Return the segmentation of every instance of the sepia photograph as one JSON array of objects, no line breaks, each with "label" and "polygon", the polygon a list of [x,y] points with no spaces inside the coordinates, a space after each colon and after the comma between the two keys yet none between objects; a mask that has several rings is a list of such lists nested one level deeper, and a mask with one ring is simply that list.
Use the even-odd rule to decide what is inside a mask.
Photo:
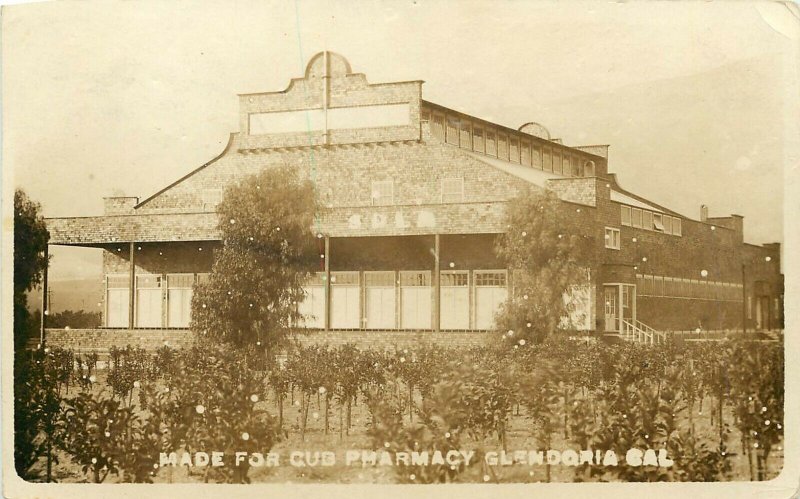
[{"label": "sepia photograph", "polygon": [[[795,394],[785,355],[798,347],[789,330],[798,320],[791,304],[797,206],[791,170],[798,162],[800,8],[781,2],[315,1],[155,2],[86,0],[2,6],[3,330],[3,482],[8,497],[108,496],[124,484],[136,484],[135,495],[206,494],[208,484],[251,484],[232,490],[242,495],[323,485],[341,497],[429,487],[437,494],[552,494],[568,483],[571,495],[597,497],[597,482],[648,482],[703,483],[708,495],[790,497],[798,487]],[[367,493],[358,486],[387,485]]]}]

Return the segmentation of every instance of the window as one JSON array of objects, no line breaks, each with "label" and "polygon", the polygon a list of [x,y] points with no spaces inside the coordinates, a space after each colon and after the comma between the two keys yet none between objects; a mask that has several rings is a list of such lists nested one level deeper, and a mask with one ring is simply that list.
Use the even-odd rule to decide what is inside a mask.
[{"label": "window", "polygon": [[653,230],[653,212],[642,210],[642,228],[649,230]]},{"label": "window", "polygon": [[546,171],[551,172],[553,171],[553,163],[551,150],[548,148],[543,148],[543,163],[544,167],[542,168]]},{"label": "window", "polygon": [[463,178],[442,179],[442,186],[441,203],[455,203],[463,201]]},{"label": "window", "polygon": [[667,235],[672,233],[672,217],[666,215],[662,217],[662,222],[664,227],[664,231]]},{"label": "window", "polygon": [[475,279],[475,286],[507,286],[506,271],[475,271],[474,275]]},{"label": "window", "polygon": [[456,117],[448,115],[446,121],[447,126],[446,135],[446,142],[455,145],[459,145],[459,136],[460,120]]},{"label": "window", "polygon": [[483,129],[479,127],[473,127],[473,150],[481,153],[485,152],[484,145]]},{"label": "window", "polygon": [[653,214],[653,224],[654,230],[662,232],[666,231],[665,227],[663,223],[663,214],[659,214],[655,213],[657,214]]},{"label": "window", "polygon": [[487,129],[486,132],[486,154],[492,156],[497,156],[496,141],[496,136],[494,131]]},{"label": "window", "polygon": [[468,271],[440,271],[440,278],[441,280],[440,285],[443,287],[464,287],[468,286]]},{"label": "window", "polygon": [[504,159],[508,160],[508,137],[504,134],[498,134],[498,158]]},{"label": "window", "polygon": [[469,121],[463,120],[461,124],[460,141],[460,147],[467,149],[472,149],[472,139],[471,124]]},{"label": "window", "polygon": [[532,160],[531,162],[532,166],[537,168],[542,169],[542,151],[540,146],[534,145],[532,149]]},{"label": "window", "polygon": [[620,250],[620,229],[605,227],[605,248]]},{"label": "window", "polygon": [[393,204],[393,180],[384,180],[382,181],[373,181],[372,184],[371,200],[373,206],[389,205]]},{"label": "window", "polygon": [[574,155],[571,159],[571,165],[572,175],[575,176],[579,176],[577,177],[583,176],[581,170],[581,161],[579,157],[575,156]]},{"label": "window", "polygon": [[566,176],[572,176],[572,174],[570,164],[570,156],[569,156],[565,154],[563,157],[563,162],[562,173]]},{"label": "window", "polygon": [[641,228],[642,226],[642,210],[637,208],[632,208],[632,226],[635,227]]},{"label": "window", "polygon": [[433,114],[431,129],[432,135],[439,140],[444,141],[445,136],[444,125],[444,116],[440,114]]},{"label": "window", "polygon": [[681,219],[672,217],[672,234],[673,234],[677,236],[681,236],[682,234]]},{"label": "window", "polygon": [[431,276],[430,271],[400,271],[400,285],[404,287],[410,286],[415,287],[419,286],[426,287],[431,285]]},{"label": "window", "polygon": [[627,206],[621,206],[621,225],[626,226],[630,226],[631,224],[631,207]]},{"label": "window", "polygon": [[520,146],[521,156],[521,164],[527,166],[531,166],[531,161],[530,146],[528,142],[522,141]]},{"label": "window", "polygon": [[420,119],[423,121],[428,121],[430,120],[430,116],[431,114],[429,109],[423,108],[421,111]]},{"label": "window", "polygon": [[552,161],[553,165],[553,172],[558,174],[562,174],[562,165],[561,152],[556,150],[557,151],[553,151],[553,157]]},{"label": "window", "polygon": [[518,163],[520,162],[519,147],[519,142],[517,138],[509,138],[509,159],[511,162]]}]

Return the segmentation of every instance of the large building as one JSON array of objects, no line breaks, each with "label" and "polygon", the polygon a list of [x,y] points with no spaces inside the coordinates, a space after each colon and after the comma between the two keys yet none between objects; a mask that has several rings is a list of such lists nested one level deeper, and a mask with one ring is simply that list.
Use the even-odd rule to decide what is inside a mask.
[{"label": "large building", "polygon": [[329,342],[408,343],[428,340],[472,344],[484,342],[493,326],[494,314],[514,283],[493,251],[494,239],[504,231],[504,209],[513,198],[533,186],[557,193],[567,219],[597,243],[582,296],[583,319],[577,328],[601,335],[648,331],[782,328],[782,285],[779,244],[759,246],[744,243],[742,216],[710,218],[705,210],[694,220],[624,189],[609,170],[607,145],[567,146],[536,122],[509,128],[424,100],[421,81],[370,84],[363,74],[353,73],[347,60],[331,51],[314,55],[301,78],[293,79],[284,91],[240,95],[240,128],[218,156],[148,198],[106,197],[103,216],[47,219],[52,244],[103,248],[104,291],[102,331],[49,331],[51,340],[75,346],[182,341],[187,339],[192,287],[210,273],[214,250],[220,246],[216,209],[226,186],[270,167],[289,164],[314,180],[324,213],[316,229],[321,238],[321,271],[308,283],[306,300],[298,306],[305,316],[305,336]]}]

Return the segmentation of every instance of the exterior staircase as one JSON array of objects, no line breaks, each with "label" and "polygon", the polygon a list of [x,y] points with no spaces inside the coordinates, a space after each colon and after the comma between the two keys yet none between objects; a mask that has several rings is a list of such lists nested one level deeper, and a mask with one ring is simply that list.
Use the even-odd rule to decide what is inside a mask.
[{"label": "exterior staircase", "polygon": [[623,340],[652,345],[665,343],[667,339],[667,334],[662,331],[658,331],[637,320],[635,321],[621,320],[622,328],[621,336]]}]

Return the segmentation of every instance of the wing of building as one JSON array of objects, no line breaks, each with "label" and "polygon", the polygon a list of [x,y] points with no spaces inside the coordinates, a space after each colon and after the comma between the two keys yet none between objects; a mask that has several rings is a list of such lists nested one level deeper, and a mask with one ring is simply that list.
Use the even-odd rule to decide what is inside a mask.
[{"label": "wing of building", "polygon": [[493,326],[494,314],[514,283],[493,251],[494,239],[503,232],[506,203],[532,186],[556,192],[569,216],[597,241],[596,255],[583,296],[583,330],[603,335],[647,331],[741,328],[777,329],[782,325],[782,282],[779,244],[756,246],[744,243],[742,216],[693,220],[623,189],[608,169],[607,145],[567,146],[536,122],[513,130],[422,99],[422,81],[370,84],[363,74],[353,73],[346,59],[327,51],[312,57],[302,78],[293,79],[284,91],[240,95],[240,127],[220,155],[146,199],[106,198],[103,216],[47,219],[52,244],[103,248],[105,289],[103,306],[104,340],[120,343],[187,336],[192,288],[210,272],[215,248],[220,246],[215,209],[228,185],[276,165],[292,165],[314,180],[325,212],[316,229],[325,239],[327,268],[308,283],[306,301],[299,305],[308,333],[321,341],[414,342],[430,339],[447,343],[482,343]]}]

